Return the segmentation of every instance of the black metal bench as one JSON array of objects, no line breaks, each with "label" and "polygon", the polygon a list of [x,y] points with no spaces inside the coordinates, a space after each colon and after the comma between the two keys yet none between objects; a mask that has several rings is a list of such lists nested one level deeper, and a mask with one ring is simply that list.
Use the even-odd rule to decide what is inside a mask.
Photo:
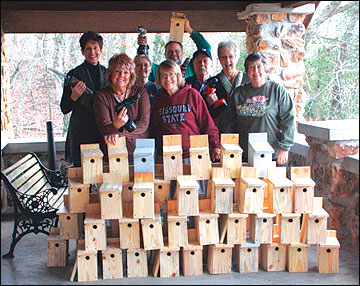
[{"label": "black metal bench", "polygon": [[53,171],[45,167],[35,153],[30,153],[14,164],[1,172],[1,180],[3,180],[5,188],[11,196],[13,202],[14,214],[13,212],[14,224],[11,246],[9,252],[2,257],[5,258],[14,258],[13,253],[16,245],[22,237],[30,233],[43,233],[49,235],[52,227],[57,227],[58,223],[58,216],[55,214],[63,203],[63,196],[67,191],[67,178],[66,171]]}]

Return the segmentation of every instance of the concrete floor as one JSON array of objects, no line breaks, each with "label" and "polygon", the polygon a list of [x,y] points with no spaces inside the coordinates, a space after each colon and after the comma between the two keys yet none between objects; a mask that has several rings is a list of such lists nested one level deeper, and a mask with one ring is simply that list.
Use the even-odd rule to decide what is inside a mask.
[{"label": "concrete floor", "polygon": [[[1,259],[1,285],[29,284],[46,285],[69,285],[73,284],[82,285],[91,285],[95,284],[108,285],[132,285],[141,284],[146,285],[157,284],[161,285],[166,284],[190,284],[207,285],[211,284],[216,285],[221,284],[234,285],[238,284],[251,285],[269,284],[276,285],[359,285],[359,253],[350,247],[342,245],[340,249],[340,274],[319,274],[317,270],[316,249],[316,245],[311,245],[309,249],[309,271],[306,273],[290,273],[286,271],[276,272],[267,272],[259,266],[259,272],[253,273],[241,274],[237,272],[233,263],[232,274],[212,275],[208,273],[205,266],[203,275],[188,277],[182,276],[171,278],[163,278],[150,276],[145,278],[127,278],[125,273],[124,278],[120,279],[103,280],[101,272],[99,275],[99,280],[91,282],[77,282],[77,276],[74,282],[69,281],[75,259],[75,240],[70,240],[70,255],[66,268],[47,268],[47,236],[42,234],[31,234],[24,237],[16,246],[13,259]],[[1,220],[1,255],[7,253],[10,245],[13,226],[13,222],[8,220]]]}]

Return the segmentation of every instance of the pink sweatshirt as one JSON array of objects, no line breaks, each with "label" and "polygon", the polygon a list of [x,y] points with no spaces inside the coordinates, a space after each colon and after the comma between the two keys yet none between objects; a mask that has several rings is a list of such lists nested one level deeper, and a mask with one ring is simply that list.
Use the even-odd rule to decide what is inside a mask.
[{"label": "pink sweatshirt", "polygon": [[158,154],[162,154],[162,135],[174,135],[181,134],[182,138],[183,158],[189,158],[190,139],[190,135],[195,135],[208,134],[210,148],[220,148],[219,132],[209,112],[205,102],[197,90],[186,85],[182,88],[180,88],[178,92],[172,96],[169,96],[165,90],[161,89],[158,96],[156,96],[153,105],[152,110],[151,131],[152,135],[156,140],[156,145]]}]

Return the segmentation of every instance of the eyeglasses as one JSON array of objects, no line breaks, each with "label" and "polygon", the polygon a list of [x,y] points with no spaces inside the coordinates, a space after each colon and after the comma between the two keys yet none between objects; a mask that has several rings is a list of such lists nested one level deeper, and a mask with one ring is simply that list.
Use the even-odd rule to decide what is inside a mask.
[{"label": "eyeglasses", "polygon": [[176,77],[176,73],[171,73],[165,74],[167,73],[163,73],[159,75],[161,76],[159,77],[166,79],[164,78],[170,77],[171,78],[175,78]]}]

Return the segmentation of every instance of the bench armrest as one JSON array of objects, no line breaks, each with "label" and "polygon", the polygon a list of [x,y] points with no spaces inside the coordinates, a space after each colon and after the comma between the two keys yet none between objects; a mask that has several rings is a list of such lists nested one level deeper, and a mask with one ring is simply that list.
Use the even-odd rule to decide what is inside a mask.
[{"label": "bench armrest", "polygon": [[66,187],[68,186],[67,171],[68,167],[55,171],[50,169],[43,165],[43,164],[35,153],[31,152],[34,156],[40,165],[42,169],[47,177],[48,180],[52,187],[61,188]]}]

